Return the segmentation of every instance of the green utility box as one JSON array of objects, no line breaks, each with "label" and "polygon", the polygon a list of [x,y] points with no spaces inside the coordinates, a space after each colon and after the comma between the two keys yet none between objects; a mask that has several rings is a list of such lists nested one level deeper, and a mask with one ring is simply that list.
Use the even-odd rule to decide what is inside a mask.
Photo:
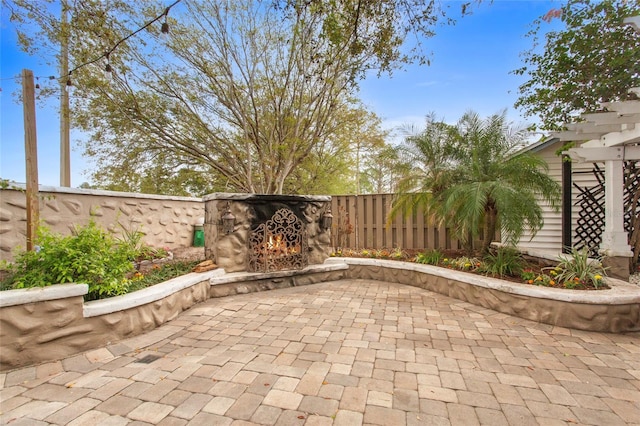
[{"label": "green utility box", "polygon": [[195,225],[194,227],[194,231],[193,246],[196,247],[204,247],[204,229],[203,225]]}]

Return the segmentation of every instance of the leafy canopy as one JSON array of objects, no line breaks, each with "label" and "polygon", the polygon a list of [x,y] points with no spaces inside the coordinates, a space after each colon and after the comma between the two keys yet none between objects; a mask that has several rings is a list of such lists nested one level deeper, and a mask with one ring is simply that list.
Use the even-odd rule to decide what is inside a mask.
[{"label": "leafy canopy", "polygon": [[[640,14],[640,3],[626,0],[570,0],[560,9],[551,11],[534,22],[534,29],[527,35],[533,39],[533,48],[521,54],[525,65],[512,73],[528,76],[528,80],[519,87],[520,96],[515,105],[523,110],[526,115],[540,117],[542,129],[559,130],[563,123],[574,121],[581,113],[598,111],[601,102],[630,99],[629,88],[640,86],[640,34],[631,27],[622,23],[624,18]],[[543,48],[539,49],[541,31],[553,18],[559,18],[564,25],[564,29],[547,32]]]},{"label": "leafy canopy", "polygon": [[[87,135],[86,154],[94,159],[98,169],[93,177],[103,187],[161,191],[188,181],[194,188],[268,193],[307,192],[335,188],[339,178],[327,183],[323,177],[349,176],[352,149],[345,149],[345,140],[371,141],[368,130],[376,119],[361,127],[355,117],[368,114],[356,99],[357,81],[369,71],[389,72],[411,61],[429,62],[419,41],[432,35],[437,24],[452,21],[445,6],[436,0],[221,0],[198,0],[178,3],[168,15],[171,31],[169,40],[162,40],[157,25],[122,43],[108,57],[73,72],[72,124]],[[70,24],[65,26],[57,18],[55,2],[34,0],[2,0],[11,10],[13,21],[19,24],[23,49],[49,57],[61,40],[68,40],[72,67],[90,62],[165,9],[166,2],[89,1],[60,3],[69,8]],[[114,75],[110,82],[102,75],[107,62]],[[463,15],[471,6],[465,2],[462,6]]]}]

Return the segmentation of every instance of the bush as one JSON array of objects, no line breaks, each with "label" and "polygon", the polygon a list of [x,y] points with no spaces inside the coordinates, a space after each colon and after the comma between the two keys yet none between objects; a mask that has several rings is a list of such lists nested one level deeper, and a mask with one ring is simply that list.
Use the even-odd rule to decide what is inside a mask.
[{"label": "bush", "polygon": [[504,276],[514,276],[516,277],[522,274],[525,262],[518,250],[511,247],[499,247],[499,248],[491,252],[484,257],[484,263],[482,267],[482,272],[495,276],[503,277]]},{"label": "bush", "polygon": [[603,284],[602,280],[606,273],[601,263],[601,259],[589,260],[589,249],[585,247],[581,251],[571,247],[570,257],[560,256],[561,260],[557,267],[562,271],[558,274],[557,281],[564,283],[565,288],[573,288],[591,285],[597,289]]},{"label": "bush", "polygon": [[558,286],[557,276],[560,270],[556,268],[543,268],[537,273],[530,269],[524,269],[521,274],[521,278],[527,283],[539,286],[554,287]]},{"label": "bush", "polygon": [[440,250],[436,249],[428,250],[417,254],[414,260],[417,263],[433,265],[437,265],[441,262],[444,257],[444,255]]},{"label": "bush", "polygon": [[123,246],[123,250],[128,250],[131,254],[131,260],[138,261],[149,260],[154,259],[163,258],[168,256],[168,250],[161,248],[153,248],[142,241],[144,234],[139,226],[133,227],[132,226],[126,227],[119,222],[118,223],[120,230],[120,236],[115,238],[119,246]]},{"label": "bush", "polygon": [[134,272],[130,279],[129,293],[130,292],[136,291],[176,277],[190,273],[200,263],[200,259],[196,261],[179,261],[163,264],[154,264],[147,270]]},{"label": "bush", "polygon": [[476,271],[477,269],[482,267],[482,263],[477,258],[473,257],[462,256],[462,257],[450,259],[451,258],[445,258],[442,260],[442,264],[447,267],[464,271]]},{"label": "bush", "polygon": [[133,270],[132,260],[136,253],[128,246],[119,244],[112,235],[100,228],[93,220],[84,227],[76,228],[71,236],[63,236],[50,232],[46,227],[39,227],[35,242],[38,250],[18,253],[14,264],[9,265],[9,276],[3,281],[3,288],[19,288],[40,287],[65,283],[87,283],[90,289],[84,299],[91,300],[123,294],[127,292],[129,281],[125,275]]}]

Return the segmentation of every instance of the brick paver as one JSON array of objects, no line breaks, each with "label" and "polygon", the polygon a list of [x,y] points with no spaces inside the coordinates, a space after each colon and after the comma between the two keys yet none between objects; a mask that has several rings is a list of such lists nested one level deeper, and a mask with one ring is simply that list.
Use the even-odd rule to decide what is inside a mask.
[{"label": "brick paver", "polygon": [[[145,334],[56,362],[0,373],[0,424],[209,425],[415,425],[460,425],[640,424],[640,333],[604,334],[565,329],[515,318],[414,287],[362,280],[341,281],[211,300],[190,309],[171,322]],[[137,361],[150,354],[159,358],[149,364]]]}]

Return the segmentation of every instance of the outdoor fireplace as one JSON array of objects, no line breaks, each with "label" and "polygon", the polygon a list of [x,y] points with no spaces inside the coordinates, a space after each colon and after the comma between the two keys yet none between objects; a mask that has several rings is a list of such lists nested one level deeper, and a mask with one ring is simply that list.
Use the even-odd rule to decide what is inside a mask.
[{"label": "outdoor fireplace", "polygon": [[249,242],[247,270],[251,272],[266,272],[291,269],[302,269],[308,265],[308,248],[306,230],[301,220],[289,208],[282,208],[277,211],[272,218],[261,224],[249,234]]},{"label": "outdoor fireplace", "polygon": [[302,196],[214,193],[204,197],[205,205],[205,255],[228,272],[267,272],[302,269],[311,264],[321,264],[330,254],[330,225],[327,227],[327,218],[331,217],[329,196]]}]

